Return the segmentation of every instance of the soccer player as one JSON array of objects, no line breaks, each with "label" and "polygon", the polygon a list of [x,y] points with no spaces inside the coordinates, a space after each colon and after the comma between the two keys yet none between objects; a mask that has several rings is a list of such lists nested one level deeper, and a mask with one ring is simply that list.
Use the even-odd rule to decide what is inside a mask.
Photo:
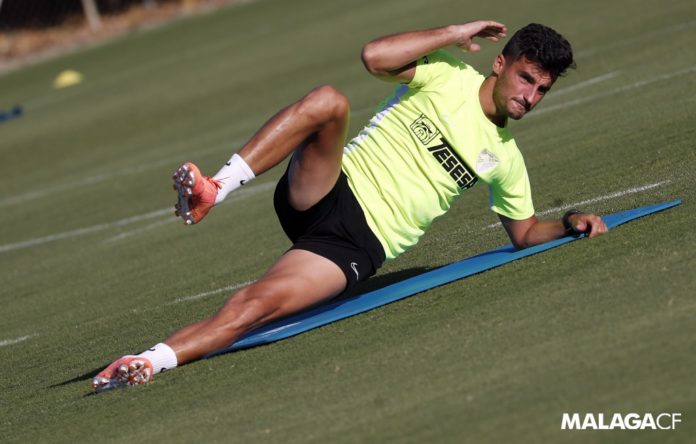
[{"label": "soccer player", "polygon": [[392,260],[415,244],[433,220],[448,210],[454,198],[479,181],[489,186],[491,205],[516,248],[523,248],[572,234],[587,233],[591,238],[608,231],[600,217],[572,209],[559,220],[538,220],[534,215],[530,186],[523,158],[507,126],[508,119],[520,119],[537,105],[559,77],[573,64],[571,45],[554,30],[539,24],[530,24],[517,32],[495,58],[487,78],[442,49],[454,45],[471,52],[481,49],[474,37],[496,42],[506,37],[506,26],[493,20],[474,22],[388,36],[369,42],[362,50],[362,61],[369,72],[378,78],[399,83],[359,135],[345,144],[350,110],[347,98],[331,86],[320,86],[272,117],[212,178],[203,175],[192,162],[182,165],[173,176],[178,198],[176,213],[188,224],[196,224],[231,192],[293,155],[275,191],[274,203],[281,225],[293,244],[261,278],[232,295],[214,316],[184,327],[146,352],[121,357],[96,376],[92,385],[97,391],[149,382],[154,374],[197,359],[228,346],[244,334],[264,324],[334,297],[349,287],[372,276],[385,260]]}]

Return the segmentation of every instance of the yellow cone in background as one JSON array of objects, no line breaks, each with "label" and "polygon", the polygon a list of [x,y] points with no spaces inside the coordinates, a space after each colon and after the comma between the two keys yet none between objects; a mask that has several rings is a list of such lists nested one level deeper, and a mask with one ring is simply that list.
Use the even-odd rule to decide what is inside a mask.
[{"label": "yellow cone in background", "polygon": [[58,75],[53,82],[53,86],[55,89],[59,89],[68,87],[73,86],[82,82],[83,77],[81,73],[73,70],[65,70]]}]

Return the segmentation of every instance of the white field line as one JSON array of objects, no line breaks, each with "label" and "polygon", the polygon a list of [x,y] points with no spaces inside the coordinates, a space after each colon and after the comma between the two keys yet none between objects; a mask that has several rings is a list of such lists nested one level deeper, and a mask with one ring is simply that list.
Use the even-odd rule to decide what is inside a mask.
[{"label": "white field line", "polygon": [[[598,202],[641,192],[665,185],[671,182],[671,179],[628,189],[592,198],[585,200],[547,209],[535,214],[541,216],[557,212]],[[500,222],[490,224],[484,228],[491,228],[501,226]]]},{"label": "white field line", "polygon": [[171,159],[163,159],[155,162],[139,164],[137,167],[128,167],[108,173],[85,177],[79,180],[28,192],[0,199],[0,207],[9,205],[25,203],[27,201],[49,196],[73,189],[94,184],[112,179],[119,176],[135,174],[143,172],[150,169],[174,163]]},{"label": "white field line", "polygon": [[[165,225],[175,222],[182,223],[180,218],[172,217],[167,217],[167,218],[147,225],[143,227],[139,227],[134,229],[122,232],[115,236],[106,239],[102,242],[111,242],[121,240],[136,234]],[[270,181],[269,183],[253,186],[246,187],[238,190],[232,194],[220,205],[228,204],[237,200],[253,196],[266,191],[275,187],[276,183]],[[170,210],[171,215],[173,216],[173,206]]]},{"label": "white field line", "polygon": [[0,245],[0,253],[23,249],[55,241],[79,236],[105,230],[116,227],[164,215],[172,212],[172,208],[167,208],[126,218],[112,222],[99,224],[91,226],[68,231],[38,238],[31,239],[20,242],[10,244]]},{"label": "white field line", "polygon": [[[169,165],[174,169],[177,162],[172,156],[166,158],[150,162],[140,163],[134,166],[119,168],[107,173],[85,177],[78,180],[66,183],[54,185],[20,194],[9,197],[0,198],[0,207],[17,204],[21,204],[27,201],[50,196],[76,188],[95,184],[119,177],[124,176],[142,173],[148,170]],[[239,140],[217,145],[206,149],[196,150],[194,154],[197,157],[221,151],[225,147],[237,146],[243,142]],[[197,139],[208,139],[210,135],[208,132],[204,137],[197,136],[180,143],[184,143],[192,147],[202,141]]]},{"label": "white field line", "polygon": [[[0,245],[0,253],[23,249],[55,241],[84,235],[134,223],[166,215],[169,215],[172,219],[176,220],[173,215],[173,206],[166,208],[122,219],[112,222],[105,223],[63,232],[10,244]],[[275,183],[264,184],[240,190],[234,195],[237,199],[227,199],[231,202],[242,198],[249,197],[274,187]]]},{"label": "white field line", "polygon": [[201,299],[224,292],[229,291],[233,291],[246,286],[254,282],[253,280],[231,285],[214,290],[193,295],[179,298],[166,305],[170,305],[197,300]]},{"label": "white field line", "polygon": [[[182,223],[181,218],[168,217],[168,218],[157,221],[142,227],[120,233],[112,237],[110,237],[102,241],[104,243],[112,242],[121,240],[126,238],[140,233],[152,229],[165,225],[177,222]],[[173,213],[173,209],[171,212]]]},{"label": "white field line", "polygon": [[25,341],[34,337],[38,335],[36,334],[31,334],[33,335],[29,335],[11,339],[0,340],[0,347],[7,346],[19,343]]},{"label": "white field line", "polygon": [[657,82],[671,79],[683,75],[696,72],[696,65],[688,68],[661,75],[649,79],[638,81],[628,85],[605,92],[580,98],[559,104],[543,108],[535,111],[528,116],[532,117],[585,103],[598,99],[618,94]]},{"label": "white field line", "polygon": [[619,76],[619,71],[613,71],[578,83],[574,85],[554,91],[553,90],[548,94],[550,94],[549,99],[562,95],[569,93],[574,92],[581,89],[613,78]]}]

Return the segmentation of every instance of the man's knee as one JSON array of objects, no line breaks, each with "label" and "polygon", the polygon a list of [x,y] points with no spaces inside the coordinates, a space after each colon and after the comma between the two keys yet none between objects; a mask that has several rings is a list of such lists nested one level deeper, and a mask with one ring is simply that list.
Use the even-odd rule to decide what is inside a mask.
[{"label": "man's knee", "polygon": [[348,98],[331,85],[325,85],[315,88],[302,99],[302,108],[308,113],[321,120],[329,120],[344,119],[348,116],[350,108]]},{"label": "man's knee", "polygon": [[220,311],[215,317],[221,328],[235,330],[246,331],[257,326],[265,320],[270,317],[280,308],[277,303],[278,299],[277,291],[271,286],[260,283],[254,283],[243,289],[238,292],[228,300]]}]

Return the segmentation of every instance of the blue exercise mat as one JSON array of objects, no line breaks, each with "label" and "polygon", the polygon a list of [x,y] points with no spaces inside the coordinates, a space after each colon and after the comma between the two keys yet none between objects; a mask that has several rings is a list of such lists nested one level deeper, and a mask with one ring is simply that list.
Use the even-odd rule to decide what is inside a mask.
[{"label": "blue exercise mat", "polygon": [[[247,334],[229,347],[213,353],[208,357],[220,354],[278,341],[339,320],[347,318],[436,287],[494,268],[513,261],[548,250],[584,237],[584,234],[577,237],[569,236],[522,250],[517,250],[511,245],[506,246],[432,270],[391,285],[351,298],[328,303],[269,324]],[[603,216],[603,219],[610,229],[635,219],[682,204],[680,199],[668,202],[634,209]]]}]

